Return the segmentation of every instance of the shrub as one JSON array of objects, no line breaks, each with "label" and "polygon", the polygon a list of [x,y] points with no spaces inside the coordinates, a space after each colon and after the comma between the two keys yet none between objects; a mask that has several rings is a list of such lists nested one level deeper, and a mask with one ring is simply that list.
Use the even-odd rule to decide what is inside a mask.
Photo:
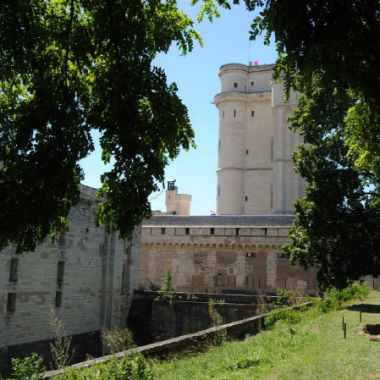
[{"label": "shrub", "polygon": [[110,380],[108,379],[117,380],[154,380],[154,374],[151,363],[141,355],[131,358],[124,358],[120,359],[114,358],[109,362],[105,364],[99,365],[83,370],[77,370],[73,369],[58,377],[58,380]]},{"label": "shrub", "polygon": [[272,311],[269,316],[265,318],[264,322],[265,328],[269,328],[276,324],[277,321],[282,320],[289,323],[293,324],[299,322],[301,318],[300,316],[300,312],[295,310],[289,309],[282,309],[278,310],[278,309]]},{"label": "shrub", "polygon": [[367,284],[362,284],[358,282],[354,282],[349,284],[345,289],[339,290],[335,288],[331,288],[324,293],[324,299],[330,301],[331,310],[336,309],[338,310],[344,307],[344,304],[350,301],[358,299],[363,299],[368,296],[370,290]]},{"label": "shrub", "polygon": [[73,357],[75,350],[71,348],[71,337],[67,336],[64,324],[57,314],[53,306],[50,310],[49,321],[50,326],[55,335],[54,343],[50,343],[50,346],[53,360],[56,367],[63,369],[69,365]]},{"label": "shrub", "polygon": [[276,304],[276,305],[283,306],[289,306],[292,304],[292,300],[294,296],[292,292],[293,291],[287,290],[289,291],[278,289],[277,293]]},{"label": "shrub", "polygon": [[12,359],[12,368],[13,370],[12,375],[15,379],[22,380],[38,379],[42,379],[42,374],[47,369],[43,365],[43,358],[34,352],[31,356],[20,359]]},{"label": "shrub", "polygon": [[[214,300],[210,298],[208,304],[208,310],[209,314],[212,324],[213,327],[218,327],[224,324],[223,318],[222,317],[216,309],[215,306],[215,302]],[[227,334],[226,330],[222,330],[216,332],[213,343],[214,345],[218,345],[224,342],[227,338]]]},{"label": "shrub", "polygon": [[169,265],[166,269],[165,276],[162,280],[162,285],[159,291],[157,292],[159,293],[158,298],[166,301],[171,305],[175,305],[176,301],[177,303],[176,287],[173,285],[172,270],[170,266]]},{"label": "shrub", "polygon": [[136,346],[133,340],[133,336],[130,330],[126,329],[112,330],[108,330],[106,327],[102,326],[101,331],[101,337],[103,345],[107,353],[115,354],[119,352],[126,351],[130,349],[135,348]]},{"label": "shrub", "polygon": [[347,302],[359,299],[361,300],[368,296],[369,292],[370,292],[369,288],[366,284],[362,284],[358,282],[353,282],[345,288],[341,290],[334,288],[328,289],[324,294],[322,299],[308,297],[308,301],[320,312],[325,313],[329,312],[333,310],[338,310],[343,308]]}]

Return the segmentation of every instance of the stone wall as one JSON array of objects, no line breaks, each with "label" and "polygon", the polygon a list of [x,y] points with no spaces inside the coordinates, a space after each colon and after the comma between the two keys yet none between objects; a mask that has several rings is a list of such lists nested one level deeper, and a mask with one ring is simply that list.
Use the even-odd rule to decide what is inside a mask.
[{"label": "stone wall", "polygon": [[[187,228],[181,225],[173,226],[173,224],[181,222],[180,217],[168,216],[159,220],[167,226],[158,227],[154,217],[143,225],[140,264],[140,286],[144,288],[159,286],[164,275],[166,267],[172,267],[174,285],[178,291],[220,293],[228,290],[233,291],[276,291],[280,289],[287,289],[303,293],[314,293],[319,291],[314,269],[305,270],[297,266],[291,265],[281,250],[281,246],[289,242],[287,227],[275,228],[271,226],[264,228],[247,225],[226,226],[206,227],[209,217],[189,217],[182,222],[194,223],[194,218],[201,224],[204,219],[204,224],[199,227],[191,226]],[[223,216],[215,216],[216,221]]]},{"label": "stone wall", "polygon": [[258,314],[258,307],[252,303],[257,303],[257,297],[241,295],[243,296],[217,295],[219,296],[196,294],[194,295],[196,300],[191,301],[187,301],[187,295],[177,293],[177,297],[181,297],[181,299],[172,305],[165,301],[157,299],[159,293],[155,292],[142,292],[140,291],[135,293],[128,319],[128,327],[133,333],[135,342],[139,346],[161,341],[207,329],[212,327],[212,321],[209,314],[209,307],[208,300],[212,298],[215,302],[215,308],[222,318],[224,323],[229,323],[249,318]]},{"label": "stone wall", "polygon": [[[94,227],[94,215],[98,202],[95,196],[96,190],[82,185],[80,202],[70,211],[69,222],[70,228],[68,232],[59,234],[58,241],[53,244],[48,240],[38,247],[36,251],[17,256],[11,246],[2,251],[0,257],[0,357],[4,357],[4,352],[18,352],[25,354],[33,350],[34,342],[40,342],[34,346],[50,348],[42,342],[48,342],[55,336],[49,325],[49,313],[52,308],[64,323],[67,334],[73,336],[88,334],[95,336],[103,325],[110,329],[125,327],[127,315],[132,298],[133,289],[137,288],[138,278],[140,238],[141,230],[137,228],[130,240],[124,241],[117,238],[117,234],[107,235],[103,228]],[[6,363],[1,363],[0,372],[5,372]]]}]

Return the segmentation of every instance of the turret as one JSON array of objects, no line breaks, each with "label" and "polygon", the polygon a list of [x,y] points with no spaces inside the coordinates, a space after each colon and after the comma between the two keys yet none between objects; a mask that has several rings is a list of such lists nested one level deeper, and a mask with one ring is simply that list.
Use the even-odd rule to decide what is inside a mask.
[{"label": "turret", "polygon": [[167,181],[166,202],[167,213],[175,215],[190,215],[191,195],[183,194],[178,194],[178,188],[175,184],[176,180],[172,179]]}]

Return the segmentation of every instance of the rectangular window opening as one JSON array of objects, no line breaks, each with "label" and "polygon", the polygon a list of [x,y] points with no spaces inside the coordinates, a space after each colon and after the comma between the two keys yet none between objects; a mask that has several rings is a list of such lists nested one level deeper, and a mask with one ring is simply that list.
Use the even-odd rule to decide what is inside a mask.
[{"label": "rectangular window opening", "polygon": [[239,236],[240,228],[236,228],[236,236]]},{"label": "rectangular window opening", "polygon": [[245,201],[248,201],[248,196],[245,196]]},{"label": "rectangular window opening", "polygon": [[165,228],[161,228],[161,235],[165,235]]},{"label": "rectangular window opening", "polygon": [[251,113],[251,117],[254,117],[255,113],[252,109]]},{"label": "rectangular window opening", "polygon": [[215,229],[214,228],[210,228],[210,234],[213,235],[215,234]]},{"label": "rectangular window opening", "polygon": [[250,150],[246,149],[246,154],[249,154],[249,151]]},{"label": "rectangular window opening", "polygon": [[262,235],[267,235],[267,228],[263,228],[262,231]]},{"label": "rectangular window opening", "polygon": [[125,295],[126,293],[126,265],[124,262],[122,269],[122,274],[121,291],[121,295]]},{"label": "rectangular window opening", "polygon": [[19,259],[17,258],[12,258],[11,260],[11,264],[9,281],[12,282],[17,282],[18,278],[18,271]]},{"label": "rectangular window opening", "polygon": [[235,89],[236,87],[237,89],[238,85],[235,81],[234,86]]},{"label": "rectangular window opening", "polygon": [[189,235],[190,231],[190,228],[186,228],[185,230],[185,234],[188,235]]},{"label": "rectangular window opening", "polygon": [[287,257],[285,253],[278,253],[277,256],[278,259],[287,259]]},{"label": "rectangular window opening", "polygon": [[56,293],[55,302],[55,306],[56,308],[60,308],[62,305],[62,291],[57,291]]},{"label": "rectangular window opening", "polygon": [[65,262],[63,261],[58,261],[57,274],[57,283],[60,287],[62,285],[64,278],[64,266]]},{"label": "rectangular window opening", "polygon": [[246,257],[249,258],[255,258],[256,257],[256,253],[250,252],[246,252]]},{"label": "rectangular window opening", "polygon": [[236,117],[236,110],[234,110],[234,117]]},{"label": "rectangular window opening", "polygon": [[8,293],[7,304],[7,313],[14,313],[16,308],[16,303],[17,293]]},{"label": "rectangular window opening", "polygon": [[254,81],[251,81],[251,86],[254,86]]}]

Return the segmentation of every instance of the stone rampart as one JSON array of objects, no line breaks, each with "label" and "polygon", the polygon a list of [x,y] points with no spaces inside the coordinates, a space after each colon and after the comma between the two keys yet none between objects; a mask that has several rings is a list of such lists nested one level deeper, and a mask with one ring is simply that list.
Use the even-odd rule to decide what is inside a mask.
[{"label": "stone rampart", "polygon": [[[80,202],[71,210],[69,218],[69,231],[60,233],[55,244],[48,239],[33,252],[17,256],[12,247],[2,250],[0,257],[0,371],[3,376],[9,373],[10,358],[17,354],[21,357],[38,350],[49,361],[49,343],[55,336],[49,324],[49,313],[53,309],[65,325],[66,334],[74,337],[73,342],[82,342],[84,346],[92,347],[95,341],[99,342],[98,335],[101,325],[111,329],[125,327],[133,290],[137,288],[138,278],[140,241],[141,229],[137,229],[128,241],[119,240],[116,234],[108,235],[103,228],[94,227],[94,215],[99,201],[95,197],[96,190],[82,185]],[[90,353],[94,355],[99,353],[100,348],[98,344]],[[77,360],[84,360],[84,355],[77,355]]]}]

